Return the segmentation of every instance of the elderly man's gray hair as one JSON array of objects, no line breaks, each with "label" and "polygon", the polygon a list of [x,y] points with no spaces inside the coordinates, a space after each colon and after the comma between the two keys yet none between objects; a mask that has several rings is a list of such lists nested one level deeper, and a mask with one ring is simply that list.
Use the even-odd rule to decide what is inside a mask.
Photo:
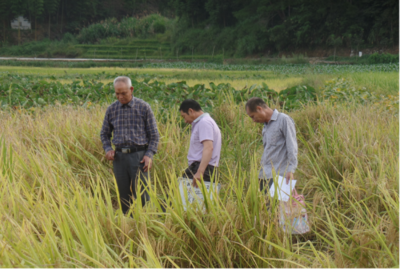
[{"label": "elderly man's gray hair", "polygon": [[132,86],[131,79],[129,77],[125,76],[118,76],[114,81],[113,83],[114,87],[117,82],[121,82],[125,83],[128,87],[131,87]]}]

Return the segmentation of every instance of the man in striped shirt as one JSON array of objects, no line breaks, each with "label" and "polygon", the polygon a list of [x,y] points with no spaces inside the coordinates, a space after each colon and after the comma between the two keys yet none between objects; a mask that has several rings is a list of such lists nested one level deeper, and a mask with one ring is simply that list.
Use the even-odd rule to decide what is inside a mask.
[{"label": "man in striped shirt", "polygon": [[261,161],[261,169],[259,173],[259,178],[260,190],[268,191],[273,182],[273,170],[278,175],[286,178],[286,183],[288,184],[296,169],[298,164],[297,157],[298,150],[295,125],[293,119],[289,116],[276,110],[278,109],[273,110],[267,106],[267,104],[260,98],[254,97],[249,99],[246,105],[246,111],[249,117],[251,117],[254,122],[263,124],[264,126],[262,133],[264,150]]},{"label": "man in striped shirt", "polygon": [[[121,206],[124,213],[128,213],[132,199],[132,195],[136,199],[137,186],[141,194],[142,206],[149,200],[149,196],[146,190],[148,174],[152,164],[152,157],[156,153],[159,140],[159,135],[154,115],[149,104],[140,99],[133,97],[133,89],[130,78],[121,75],[114,80],[114,85],[116,96],[118,100],[108,107],[104,119],[101,132],[101,139],[106,155],[107,160],[113,161],[113,168],[115,177],[117,182]],[[112,142],[115,146],[115,151],[111,146],[111,141],[110,141],[113,131],[113,138]]]}]

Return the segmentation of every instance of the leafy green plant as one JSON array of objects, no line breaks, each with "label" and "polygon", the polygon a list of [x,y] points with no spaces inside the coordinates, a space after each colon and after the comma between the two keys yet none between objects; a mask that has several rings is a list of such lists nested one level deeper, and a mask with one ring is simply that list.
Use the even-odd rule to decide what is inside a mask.
[{"label": "leafy green plant", "polygon": [[[198,84],[191,87],[187,85],[185,81],[181,81],[169,84],[155,80],[150,82],[151,76],[142,76],[143,81],[139,81],[135,76],[131,76],[132,81],[132,85],[135,89],[135,93],[139,95],[145,100],[158,102],[162,107],[167,108],[172,104],[176,104],[187,98],[200,100],[205,107],[213,106],[216,101],[220,100],[220,96],[231,95],[238,104],[252,97],[260,97],[271,102],[281,102],[285,104],[285,108],[289,110],[299,108],[300,104],[315,100],[315,90],[308,86],[300,86],[285,90],[278,94],[277,92],[271,89],[264,83],[261,85],[252,85],[241,90],[237,90],[228,83],[221,83],[217,85],[212,82],[209,83],[209,88],[202,84]],[[114,91],[112,83],[104,84],[93,79],[90,80],[84,77],[80,80],[76,80],[71,83],[63,84],[57,81],[53,75],[49,77],[50,81],[46,80],[38,80],[33,76],[7,75],[0,78],[1,83],[0,88],[0,104],[2,108],[16,107],[21,108],[38,107],[57,104],[71,104],[83,106],[87,106],[94,103],[110,103],[114,98]],[[103,76],[100,72],[97,77]]]},{"label": "leafy green plant", "polygon": [[399,97],[394,95],[388,95],[376,94],[372,91],[363,87],[362,88],[353,86],[350,82],[342,78],[337,78],[327,82],[322,92],[322,98],[331,102],[339,103],[340,102],[352,102],[371,105],[380,106],[398,114],[399,110]]},{"label": "leafy green plant", "polygon": [[317,97],[315,89],[310,86],[304,85],[298,85],[279,92],[279,97],[283,104],[285,108],[290,109],[288,110],[301,108],[305,103],[310,102],[315,102],[317,99]]}]

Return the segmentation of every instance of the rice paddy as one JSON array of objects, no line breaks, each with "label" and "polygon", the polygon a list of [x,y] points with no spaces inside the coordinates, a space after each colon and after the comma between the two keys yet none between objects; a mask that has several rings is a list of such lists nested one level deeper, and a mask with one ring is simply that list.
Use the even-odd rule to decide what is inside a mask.
[{"label": "rice paddy", "polygon": [[[110,82],[114,74],[134,74],[139,81],[159,81],[169,83],[186,80],[187,86],[214,81],[230,83],[237,90],[264,82],[269,88],[280,90],[297,85],[307,84],[316,87],[318,97],[324,96],[326,81],[338,77],[344,77],[351,87],[367,87],[374,99],[379,94],[391,95],[390,104],[397,105],[397,109],[388,109],[386,103],[362,102],[347,97],[338,101],[327,99],[305,104],[301,107],[288,111],[278,102],[269,102],[270,106],[287,113],[295,120],[299,147],[299,165],[294,177],[299,181],[298,191],[305,196],[311,231],[303,236],[284,233],[278,222],[279,202],[258,191],[258,169],[262,152],[261,125],[254,124],[245,112],[243,103],[228,92],[216,96],[207,108],[220,127],[223,140],[220,165],[222,191],[209,200],[205,212],[191,205],[185,212],[178,191],[177,178],[186,166],[190,135],[190,127],[184,124],[179,116],[177,103],[156,102],[143,91],[137,96],[150,103],[156,117],[161,138],[151,174],[150,202],[144,207],[134,201],[131,207],[132,217],[124,216],[118,206],[117,192],[111,164],[105,160],[99,134],[106,107],[112,100],[94,103],[89,106],[60,104],[35,106],[31,109],[0,109],[0,198],[2,202],[0,209],[0,266],[5,267],[362,267],[399,267],[399,139],[398,94],[398,72],[360,72],[337,74],[280,74],[264,71],[241,71],[154,69],[125,70],[119,69],[79,69],[69,70],[1,67],[4,76],[17,76],[38,81],[42,79],[64,83],[92,81],[92,85]],[[160,206],[162,199],[167,199],[167,211],[163,212]],[[338,88],[330,88],[330,96],[338,96]],[[266,199],[270,199],[271,209],[266,208]]]}]

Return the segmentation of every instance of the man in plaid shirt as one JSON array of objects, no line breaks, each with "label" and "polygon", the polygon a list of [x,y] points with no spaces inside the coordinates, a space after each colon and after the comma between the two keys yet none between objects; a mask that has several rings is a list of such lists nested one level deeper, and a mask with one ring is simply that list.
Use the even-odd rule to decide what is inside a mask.
[{"label": "man in plaid shirt", "polygon": [[[133,97],[133,89],[130,78],[123,76],[119,76],[114,81],[114,85],[116,96],[118,100],[108,107],[104,119],[100,136],[106,155],[107,160],[113,161],[113,168],[118,187],[122,209],[124,213],[128,213],[132,199],[132,195],[136,200],[136,189],[138,186],[143,207],[150,198],[146,190],[148,174],[152,164],[152,157],[156,153],[159,140],[159,135],[154,115],[149,104],[140,99]],[[113,138],[112,142],[115,146],[115,151],[111,146],[111,141],[110,141],[113,131]]]}]

